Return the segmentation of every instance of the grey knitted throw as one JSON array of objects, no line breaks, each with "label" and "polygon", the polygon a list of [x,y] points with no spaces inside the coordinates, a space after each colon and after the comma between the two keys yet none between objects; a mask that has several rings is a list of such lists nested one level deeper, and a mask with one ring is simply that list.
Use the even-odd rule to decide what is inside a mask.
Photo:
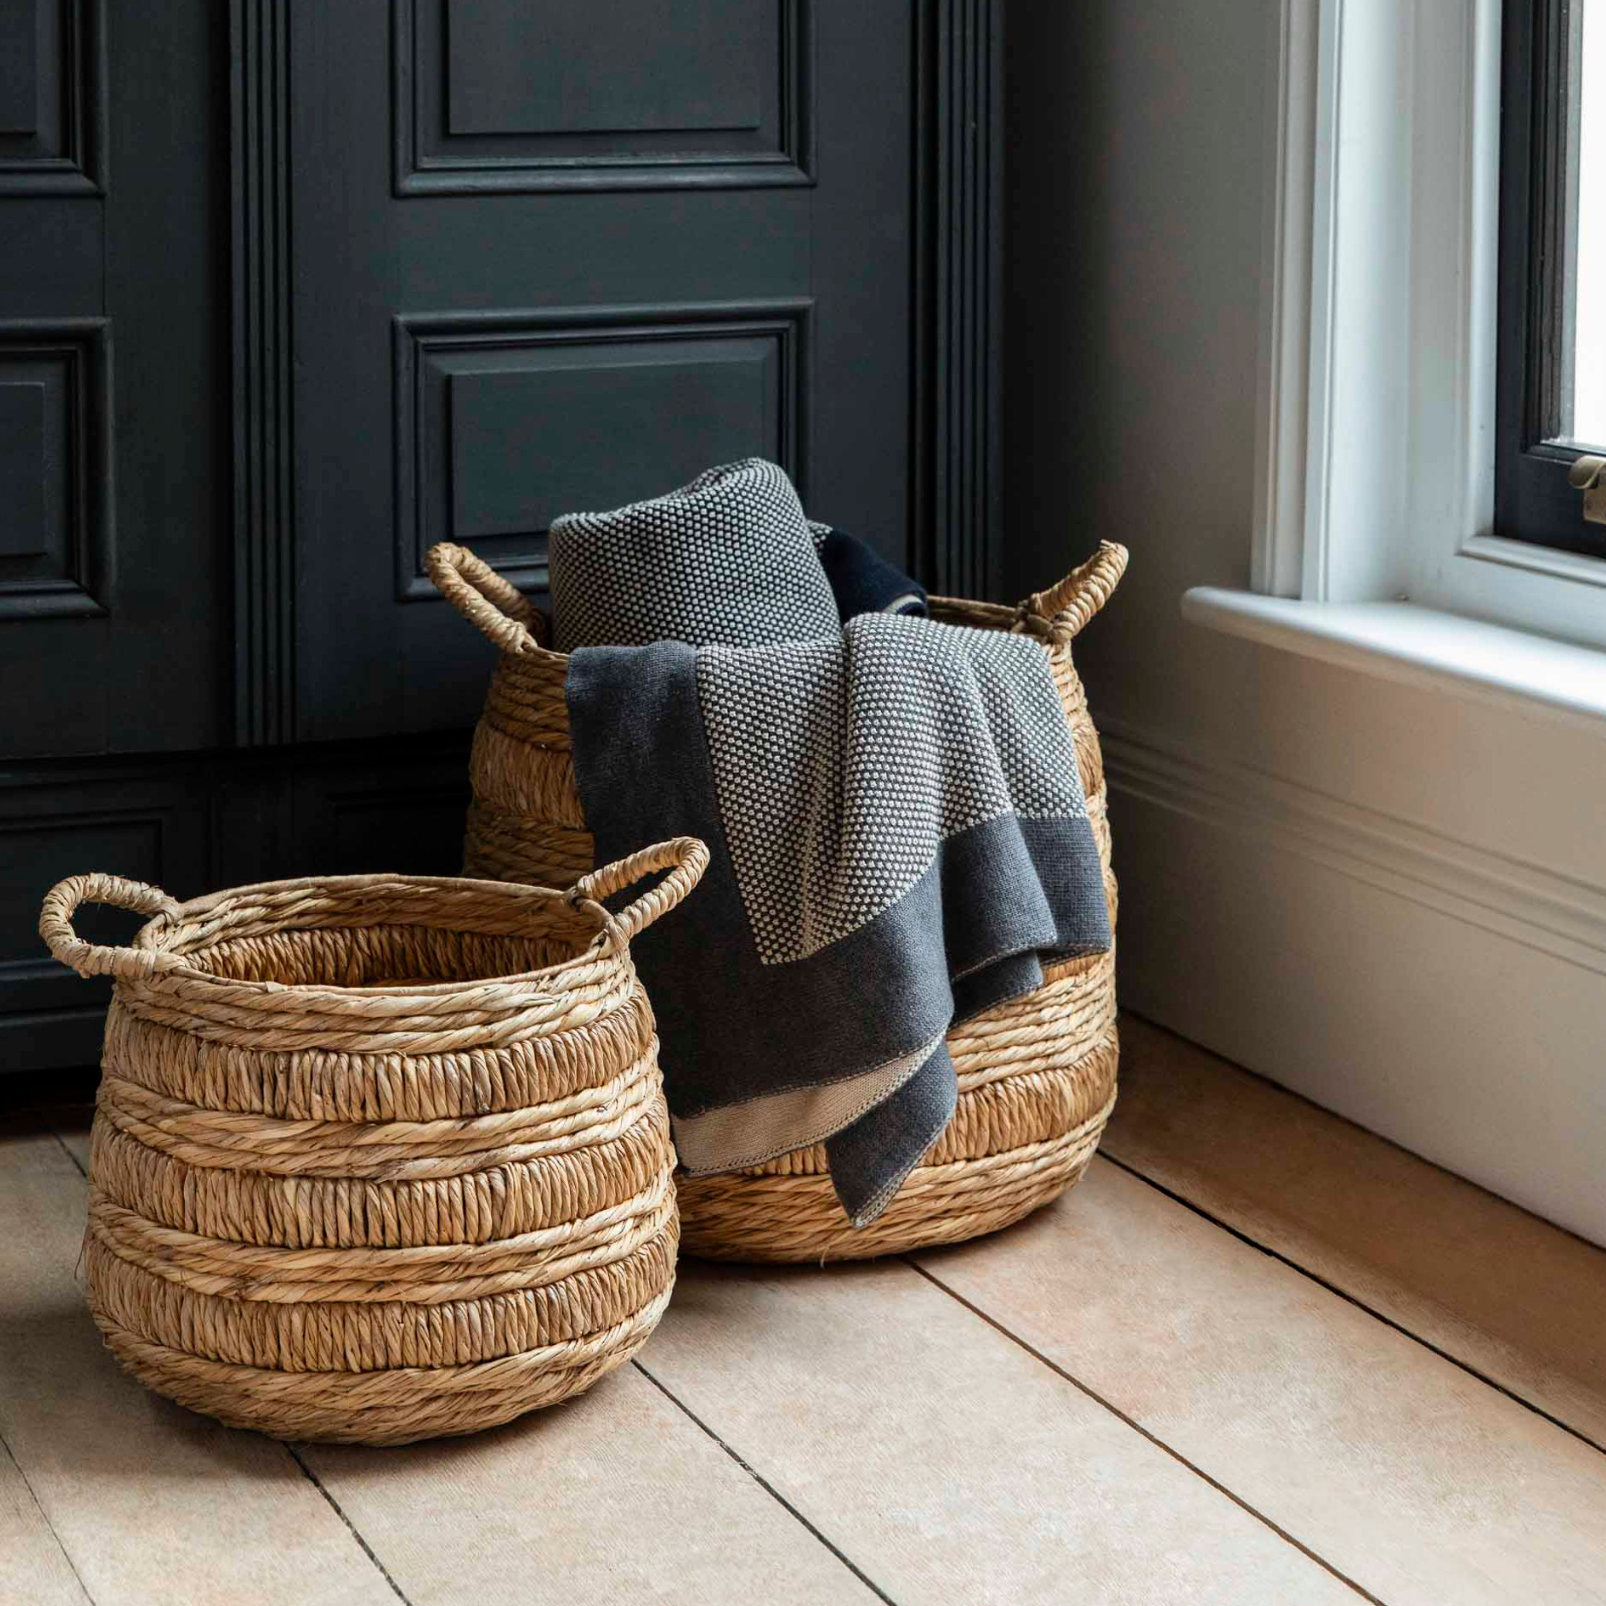
[{"label": "grey knitted throw", "polygon": [[566,690],[580,799],[602,863],[673,834],[699,835],[711,847],[711,867],[677,923],[643,935],[635,958],[658,1018],[666,1086],[680,1159],[693,1172],[729,1171],[823,1140],[837,1194],[856,1225],[874,1220],[953,1113],[957,1085],[943,1039],[952,1023],[1041,985],[1043,960],[1105,950],[1111,942],[1101,874],[1068,726],[1042,647],[1031,638],[879,613],[838,621],[829,585],[819,590],[795,553],[814,546],[788,480],[775,465],[752,461],[712,472],[659,502],[559,522],[552,535],[553,588],[558,640],[566,640],[561,608],[582,619],[588,640],[662,638],[645,645],[583,645],[572,654]]}]

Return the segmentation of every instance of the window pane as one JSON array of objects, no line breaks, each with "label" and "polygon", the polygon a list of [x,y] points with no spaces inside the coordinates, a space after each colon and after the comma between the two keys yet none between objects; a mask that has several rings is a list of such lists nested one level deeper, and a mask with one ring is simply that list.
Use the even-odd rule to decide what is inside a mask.
[{"label": "window pane", "polygon": [[1606,0],[1579,0],[1582,12],[1577,86],[1578,146],[1576,253],[1574,264],[1574,319],[1570,434],[1577,442],[1599,447],[1606,446]]}]

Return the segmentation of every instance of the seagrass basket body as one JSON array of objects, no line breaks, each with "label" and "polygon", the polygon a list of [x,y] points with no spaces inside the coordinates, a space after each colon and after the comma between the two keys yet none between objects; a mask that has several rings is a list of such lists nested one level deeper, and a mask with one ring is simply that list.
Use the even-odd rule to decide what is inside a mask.
[{"label": "seagrass basket body", "polygon": [[[153,888],[98,875],[66,880],[47,897],[40,930],[59,959],[83,973],[115,976],[93,1132],[84,1263],[90,1308],[112,1351],[147,1386],[191,1408],[281,1437],[383,1444],[478,1430],[579,1392],[630,1357],[654,1328],[672,1290],[678,1234],[673,1165],[651,1010],[628,954],[629,937],[690,890],[707,859],[702,844],[682,838],[588,877],[569,893],[447,879],[369,876],[264,883],[180,904]],[[80,902],[110,903],[153,916],[128,948],[95,947],[76,938],[70,920]],[[671,874],[618,917],[594,901],[657,868]]]},{"label": "seagrass basket body", "polygon": [[[862,1258],[963,1240],[1007,1226],[1053,1198],[1081,1177],[1114,1104],[1118,1054],[1113,952],[1047,967],[1043,987],[957,1025],[947,1039],[959,1080],[958,1106],[949,1126],[877,1221],[859,1230],[849,1226],[831,1188],[823,1145],[784,1155],[755,1168],[722,1176],[678,1176],[684,1250],[701,1257],[768,1262]],[[438,589],[501,649],[471,755],[472,802],[465,836],[465,874],[563,887],[590,870],[594,851],[576,791],[565,696],[567,657],[547,650],[548,623],[526,598],[466,549],[443,543],[428,554],[430,573]],[[1103,869],[1112,927],[1117,909],[1100,744],[1071,655],[1071,641],[1106,601],[1126,567],[1126,550],[1106,542],[1091,560],[1053,588],[1016,607],[932,598],[932,617],[959,625],[1028,633],[1043,643],[1066,711]]]}]

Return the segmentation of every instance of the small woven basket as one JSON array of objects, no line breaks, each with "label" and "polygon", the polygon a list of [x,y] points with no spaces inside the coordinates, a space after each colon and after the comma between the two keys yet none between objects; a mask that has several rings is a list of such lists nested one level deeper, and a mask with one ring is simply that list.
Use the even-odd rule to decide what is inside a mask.
[{"label": "small woven basket", "polygon": [[[67,879],[46,896],[39,929],[56,957],[82,974],[115,977],[92,1140],[85,1260],[89,1306],[110,1348],[148,1386],[190,1408],[280,1437],[384,1444],[479,1430],[579,1392],[630,1357],[654,1329],[673,1285],[678,1233],[673,1162],[651,1010],[629,957],[629,940],[693,888],[708,860],[703,843],[678,838],[583,878],[568,893],[465,880],[375,875],[266,883],[179,904],[155,888],[101,874]],[[72,931],[72,914],[87,901],[152,915],[129,947],[91,946]],[[670,873],[616,916],[596,901],[659,869]]]},{"label": "small woven basket", "polygon": [[[1082,1175],[1113,1107],[1118,1056],[1113,953],[1047,966],[1043,987],[962,1023],[947,1038],[959,1081],[958,1105],[949,1126],[877,1221],[861,1230],[849,1226],[831,1188],[823,1145],[793,1152],[746,1171],[720,1176],[678,1177],[684,1250],[701,1257],[766,1262],[860,1258],[961,1241],[1009,1225],[1059,1194]],[[467,549],[445,542],[428,552],[428,569],[437,589],[500,649],[471,756],[472,799],[465,842],[465,874],[563,887],[591,870],[593,845],[576,792],[565,691],[568,658],[547,649],[549,623],[530,601]],[[1117,912],[1100,744],[1071,655],[1071,641],[1106,602],[1127,566],[1126,549],[1105,542],[1091,559],[1056,586],[1014,607],[933,597],[932,616],[952,624],[1030,634],[1043,644],[1072,729],[1081,777],[1103,868],[1112,926]]]}]

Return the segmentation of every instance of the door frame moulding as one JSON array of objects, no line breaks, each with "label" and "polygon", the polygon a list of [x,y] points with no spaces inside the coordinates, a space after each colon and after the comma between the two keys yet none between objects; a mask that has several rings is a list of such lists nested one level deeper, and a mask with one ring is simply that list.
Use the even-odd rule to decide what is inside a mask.
[{"label": "door frame moulding", "polygon": [[230,0],[231,194],[234,629],[234,742],[244,747],[294,741],[296,720],[296,619],[294,335],[291,245],[291,173],[290,0]]},{"label": "door frame moulding", "polygon": [[993,599],[1000,583],[1002,522],[1001,437],[1003,318],[1002,226],[1004,94],[1004,0],[921,0],[915,15],[916,157],[914,183],[915,266],[912,419],[910,567],[928,587],[948,595]]}]

